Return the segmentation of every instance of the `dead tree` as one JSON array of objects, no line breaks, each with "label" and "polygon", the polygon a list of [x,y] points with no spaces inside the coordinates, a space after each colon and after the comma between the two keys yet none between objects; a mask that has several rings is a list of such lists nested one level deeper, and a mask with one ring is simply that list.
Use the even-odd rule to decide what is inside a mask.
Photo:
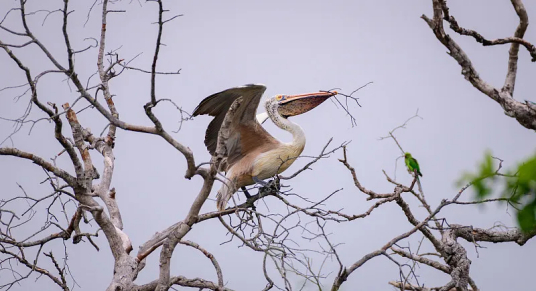
[{"label": "dead tree", "polygon": [[[136,68],[120,57],[119,53],[106,47],[108,18],[126,11],[109,9],[110,0],[95,1],[90,9],[100,9],[100,39],[88,39],[89,45],[81,48],[73,47],[69,30],[72,11],[68,0],[63,0],[63,6],[54,10],[30,10],[25,0],[20,0],[18,6],[8,11],[0,24],[0,28],[8,37],[0,37],[0,46],[24,78],[24,82],[7,86],[0,91],[24,90],[17,98],[29,97],[28,108],[20,118],[8,120],[14,124],[14,131],[0,144],[0,155],[30,161],[44,171],[52,192],[39,196],[29,195],[21,185],[21,195],[1,199],[0,204],[0,274],[10,273],[12,280],[0,280],[0,289],[8,289],[34,275],[48,278],[62,290],[71,290],[73,283],[67,265],[52,252],[50,244],[65,243],[64,252],[81,242],[90,243],[98,250],[93,238],[103,233],[114,260],[114,274],[106,290],[169,290],[173,285],[212,290],[229,290],[216,257],[199,243],[188,240],[187,236],[193,226],[209,220],[219,220],[224,228],[249,251],[263,253],[263,272],[266,280],[264,290],[275,288],[286,290],[302,289],[308,284],[323,289],[339,290],[348,277],[373,258],[384,256],[398,266],[400,280],[389,283],[400,290],[478,290],[477,284],[470,276],[470,261],[458,238],[473,242],[512,242],[523,245],[536,234],[495,227],[486,229],[475,226],[448,224],[448,219],[440,220],[438,214],[447,206],[499,202],[502,198],[480,201],[460,200],[470,185],[434,206],[427,202],[424,194],[414,190],[416,179],[409,185],[402,184],[384,173],[387,183],[392,183],[393,191],[381,194],[363,186],[348,159],[346,143],[330,148],[331,141],[301,169],[286,177],[277,177],[245,202],[236,204],[223,211],[200,212],[219,176],[219,165],[225,157],[222,153],[227,133],[226,122],[240,104],[239,100],[234,103],[222,126],[215,155],[209,163],[196,164],[193,152],[176,138],[153,111],[159,104],[170,103],[179,111],[181,122],[191,117],[170,99],[158,98],[156,76],[163,74],[177,74],[181,71],[161,72],[156,69],[165,25],[180,15],[169,16],[162,0],[151,1],[158,7],[155,17],[158,30],[150,69]],[[124,231],[120,208],[115,196],[122,194],[112,186],[115,145],[122,142],[115,134],[120,130],[133,133],[158,136],[184,157],[186,168],[185,179],[200,176],[204,182],[187,213],[145,241],[134,254],[128,233]],[[536,105],[513,100],[519,46],[524,46],[535,59],[535,47],[523,38],[529,20],[521,1],[511,0],[520,19],[520,24],[513,37],[489,40],[474,31],[462,28],[450,14],[445,1],[433,1],[434,19],[423,16],[437,37],[449,50],[450,54],[462,67],[462,74],[479,90],[501,105],[507,115],[515,118],[524,127],[536,130]],[[335,190],[318,201],[312,201],[282,187],[280,183],[293,178],[336,152],[342,153],[341,164],[349,172],[357,190],[373,203],[365,213],[349,214],[329,208],[329,199],[341,191]],[[337,245],[329,233],[330,224],[368,218],[372,212],[388,203],[395,203],[408,220],[408,230],[394,237],[376,250],[352,261],[338,256]],[[484,45],[511,44],[507,75],[504,87],[496,90],[481,79],[465,53],[444,31],[443,22],[447,21],[455,32],[473,37]],[[143,110],[151,125],[139,125],[120,118],[121,109],[114,104],[114,89],[110,81],[132,71],[149,74],[150,92]],[[51,133],[62,149],[50,160],[7,143],[25,125],[33,126],[40,122],[51,122]],[[218,282],[172,274],[170,267],[175,248],[180,244],[199,251],[212,263]],[[64,53],[54,51],[35,35],[32,24],[60,14]],[[74,90],[62,105],[51,102],[40,94],[39,87],[47,75],[61,75]],[[417,280],[415,264],[425,265],[450,275],[451,280],[440,287],[427,287]],[[96,49],[97,71],[85,80],[76,64],[77,56]],[[108,124],[101,135],[92,132],[77,116],[84,110],[96,112]],[[35,72],[32,62],[20,57],[19,52],[26,47],[36,48],[53,68]],[[159,255],[159,276],[150,282],[140,283],[135,280],[145,267],[146,257]],[[416,249],[401,246],[401,242],[419,233],[434,246],[435,253],[422,253]],[[255,206],[266,196],[286,206],[286,212],[273,213],[257,210]],[[414,214],[410,200],[426,209],[427,215],[421,218]],[[303,285],[296,288],[288,278],[291,274],[305,279]],[[312,263],[310,254],[320,254],[325,260],[319,267]],[[309,249],[296,242],[295,238],[316,243],[317,249]],[[96,222],[91,232],[82,232],[81,223]],[[45,209],[46,221],[36,221],[35,212]],[[322,269],[328,257],[337,263],[331,270]],[[33,229],[29,236],[21,236],[17,230],[26,227]],[[19,19],[21,27],[11,27],[6,19]],[[402,149],[394,134],[396,128],[388,136]],[[16,204],[22,201],[27,205],[22,209]],[[500,165],[494,175],[502,175]],[[278,275],[277,279],[271,276],[273,269]],[[34,118],[34,112],[45,117]]]}]

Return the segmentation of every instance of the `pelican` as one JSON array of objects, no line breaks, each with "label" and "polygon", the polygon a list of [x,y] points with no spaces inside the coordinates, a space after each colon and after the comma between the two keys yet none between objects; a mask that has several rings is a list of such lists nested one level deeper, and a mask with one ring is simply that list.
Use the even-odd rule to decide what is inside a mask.
[{"label": "pelican", "polygon": [[[228,111],[235,100],[242,96],[242,101],[231,120],[229,127],[230,133],[225,145],[227,150],[224,168],[226,180],[221,187],[217,196],[217,207],[220,211],[224,210],[228,202],[237,189],[257,183],[263,185],[267,184],[263,180],[285,171],[303,151],[306,141],[305,134],[300,126],[290,121],[288,117],[302,114],[316,107],[329,98],[337,94],[337,92],[319,92],[296,95],[278,95],[267,99],[265,103],[266,113],[255,115],[262,96],[266,89],[265,85],[255,84],[250,84],[244,86],[231,88],[212,95],[202,100],[195,110],[192,116],[205,115],[214,116],[207,129],[204,142],[210,154],[215,155],[218,137],[221,126]],[[288,143],[281,142],[268,133],[261,125],[268,117],[280,128],[291,133],[293,137],[292,141]]]}]

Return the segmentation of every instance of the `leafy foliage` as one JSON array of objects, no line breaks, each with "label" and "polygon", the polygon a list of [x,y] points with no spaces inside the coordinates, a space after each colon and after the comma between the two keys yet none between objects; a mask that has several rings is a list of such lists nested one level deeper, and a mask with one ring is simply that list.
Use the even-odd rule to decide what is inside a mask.
[{"label": "leafy foliage", "polygon": [[509,179],[506,185],[505,194],[512,193],[511,200],[515,202],[520,202],[523,207],[518,211],[517,216],[520,226],[523,230],[528,231],[534,229],[536,226],[536,155],[518,166],[516,179]]},{"label": "leafy foliage", "polygon": [[536,229],[536,155],[535,155],[520,163],[518,166],[508,170],[504,173],[499,172],[500,168],[497,164],[497,159],[492,156],[490,152],[486,152],[483,161],[479,164],[475,173],[465,173],[459,181],[459,185],[469,182],[473,188],[478,199],[485,199],[491,196],[499,181],[505,181],[502,191],[502,196],[508,198],[508,202],[512,204],[517,211],[517,218],[519,225],[522,230],[527,232]]}]

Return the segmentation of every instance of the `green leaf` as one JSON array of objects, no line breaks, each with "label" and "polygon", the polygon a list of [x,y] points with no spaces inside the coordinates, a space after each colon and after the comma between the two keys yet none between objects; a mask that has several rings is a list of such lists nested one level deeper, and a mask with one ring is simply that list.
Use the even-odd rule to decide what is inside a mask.
[{"label": "green leaf", "polygon": [[526,205],[517,213],[518,222],[520,227],[524,232],[528,232],[534,230],[536,227],[536,200],[533,201],[533,202]]},{"label": "green leaf", "polygon": [[496,179],[495,175],[496,167],[494,160],[491,154],[491,152],[487,151],[484,156],[484,160],[477,166],[477,173],[464,173],[457,183],[459,187],[467,183],[471,183],[476,195],[479,199],[484,199],[492,193],[492,189],[493,183]]},{"label": "green leaf", "polygon": [[483,161],[478,165],[476,173],[464,173],[458,181],[458,186],[470,182],[478,199],[483,199],[492,194],[497,181],[500,178],[505,180],[502,192],[503,197],[509,198],[510,203],[516,204],[516,208],[520,209],[517,214],[518,223],[521,229],[526,232],[536,229],[536,154],[514,168],[506,171],[504,177],[496,175],[497,166],[495,165],[495,161],[490,152],[486,152]]}]

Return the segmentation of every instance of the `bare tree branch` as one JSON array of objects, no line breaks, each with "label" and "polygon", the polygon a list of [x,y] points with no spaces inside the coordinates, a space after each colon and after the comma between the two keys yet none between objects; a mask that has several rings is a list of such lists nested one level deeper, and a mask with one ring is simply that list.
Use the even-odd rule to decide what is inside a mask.
[{"label": "bare tree branch", "polygon": [[22,151],[15,148],[0,148],[0,155],[8,155],[30,160],[32,161],[46,170],[53,173],[57,176],[61,178],[67,183],[72,186],[76,186],[76,179],[64,170],[58,168],[47,162],[42,158],[34,154]]},{"label": "bare tree branch", "polygon": [[[421,16],[427,23],[437,38],[449,51],[449,55],[456,60],[462,69],[462,73],[466,79],[477,89],[498,103],[503,109],[506,115],[514,118],[523,126],[529,129],[536,129],[536,112],[528,104],[515,100],[513,96],[517,71],[517,66],[519,47],[519,41],[512,41],[511,48],[509,54],[508,69],[504,86],[500,89],[496,89],[481,78],[467,55],[457,43],[444,31],[443,22],[445,20],[455,23],[453,30],[463,31],[457,24],[450,14],[445,0],[432,0],[433,6],[433,18],[431,19],[424,15]],[[516,12],[520,18],[520,23],[514,35],[515,39],[522,39],[528,25],[528,16],[521,0],[511,0]],[[473,32],[472,35],[477,35]]]}]

